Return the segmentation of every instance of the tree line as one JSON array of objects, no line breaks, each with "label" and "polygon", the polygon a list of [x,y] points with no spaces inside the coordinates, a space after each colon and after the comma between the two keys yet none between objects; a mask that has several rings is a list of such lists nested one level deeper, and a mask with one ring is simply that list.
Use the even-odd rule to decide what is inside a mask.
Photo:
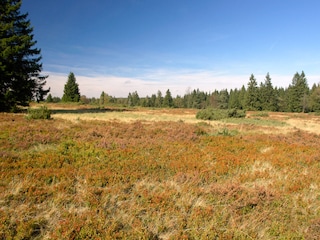
[{"label": "tree line", "polygon": [[[186,92],[184,96],[179,96],[173,97],[169,89],[163,94],[159,89],[157,93],[144,97],[139,97],[138,91],[130,92],[127,98],[119,98],[113,97],[102,91],[100,98],[95,98],[89,99],[82,95],[81,96],[73,73],[70,73],[69,78],[65,86],[63,98],[57,100],[66,102],[71,101],[80,101],[84,103],[97,105],[103,107],[109,104],[120,104],[124,106],[131,107],[171,108],[190,108],[203,109],[207,108],[228,109],[236,109],[258,111],[302,112],[316,112],[320,111],[320,84],[314,84],[310,89],[304,71],[295,73],[291,83],[287,88],[279,87],[274,87],[269,73],[265,76],[264,81],[259,84],[252,73],[246,86],[244,85],[239,89],[236,88],[229,91],[225,89],[219,91],[215,90],[210,93],[202,91],[198,89]],[[50,94],[47,100],[54,101]]]},{"label": "tree line", "polygon": [[273,86],[269,73],[268,72],[264,80],[264,81],[259,84],[252,73],[246,86],[243,85],[240,89],[235,88],[230,90],[224,89],[220,91],[216,90],[211,93],[200,91],[199,89],[187,92],[184,96],[177,96],[176,98],[172,98],[169,88],[166,92],[164,98],[159,90],[157,94],[155,94],[140,99],[137,92],[129,93],[127,102],[129,106],[158,107],[198,108],[197,109],[209,108],[228,109],[238,109],[258,111],[303,112],[320,111],[320,84],[314,84],[310,90],[304,71],[295,73],[291,83],[287,88]]}]

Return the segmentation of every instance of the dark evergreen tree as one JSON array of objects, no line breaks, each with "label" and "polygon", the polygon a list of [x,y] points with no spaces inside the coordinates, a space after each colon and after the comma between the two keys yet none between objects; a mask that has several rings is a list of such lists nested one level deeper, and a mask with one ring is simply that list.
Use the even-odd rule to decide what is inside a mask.
[{"label": "dark evergreen tree", "polygon": [[150,107],[150,97],[147,95],[145,98],[141,99],[140,100],[141,106],[144,107]]},{"label": "dark evergreen tree", "polygon": [[174,107],[180,108],[184,108],[184,99],[179,95],[177,95],[176,98],[173,99],[173,103]]},{"label": "dark evergreen tree", "polygon": [[205,108],[206,96],[206,94],[198,89],[197,90],[193,90],[192,95],[191,93],[192,105],[191,107],[194,108],[198,109]]},{"label": "dark evergreen tree", "polygon": [[64,87],[64,93],[62,99],[63,102],[78,102],[80,101],[80,97],[79,86],[76,82],[76,79],[74,73],[71,72],[68,77],[68,80]]},{"label": "dark evergreen tree", "polygon": [[310,110],[312,111],[319,112],[320,110],[320,84],[316,85],[317,84],[314,84],[311,91],[310,96]]},{"label": "dark evergreen tree", "polygon": [[53,101],[52,95],[50,94],[48,94],[46,101],[48,103],[52,103]]},{"label": "dark evergreen tree", "polygon": [[166,107],[173,107],[173,99],[170,91],[169,88],[166,92],[166,94],[163,100],[163,106]]},{"label": "dark evergreen tree", "polygon": [[245,105],[246,109],[251,110],[259,110],[259,104],[260,106],[258,91],[257,82],[253,74],[251,74],[248,85],[247,91],[245,97]]},{"label": "dark evergreen tree", "polygon": [[222,89],[219,93],[219,99],[218,97],[219,107],[221,109],[227,109],[228,107],[229,98],[229,94],[227,89],[223,90]]},{"label": "dark evergreen tree", "polygon": [[155,103],[155,107],[161,108],[163,103],[163,99],[162,92],[159,90],[158,90]]},{"label": "dark evergreen tree", "polygon": [[232,109],[235,108],[240,109],[242,108],[240,100],[240,93],[238,89],[236,87],[233,91],[231,88],[230,92],[228,104],[228,107]]},{"label": "dark evergreen tree", "polygon": [[184,99],[184,104],[185,108],[192,108],[192,97],[191,88],[188,88],[186,91],[186,92],[183,99]]},{"label": "dark evergreen tree", "polygon": [[239,97],[241,108],[241,109],[245,109],[246,103],[246,98],[247,90],[243,84],[239,92]]},{"label": "dark evergreen tree", "polygon": [[127,101],[129,107],[130,106],[139,106],[140,104],[140,98],[137,91],[136,91],[132,93],[129,93]]},{"label": "dark evergreen tree", "polygon": [[40,63],[41,57],[41,50],[35,47],[37,42],[33,39],[33,29],[30,22],[27,18],[29,14],[21,14],[20,11],[22,0],[0,0],[0,11],[0,111],[7,111],[14,108],[18,105],[28,106],[30,100],[43,101],[44,97],[49,91],[43,89],[47,76],[41,76],[42,64]]},{"label": "dark evergreen tree", "polygon": [[139,106],[140,104],[140,98],[137,91],[136,91],[132,93],[132,97],[133,101],[132,99],[134,106]]},{"label": "dark evergreen tree", "polygon": [[157,99],[156,94],[152,94],[150,100],[150,104],[149,102],[150,107],[156,107],[156,97]]},{"label": "dark evergreen tree", "polygon": [[60,102],[61,100],[61,98],[59,97],[53,97],[53,102],[56,103]]},{"label": "dark evergreen tree", "polygon": [[261,110],[273,111],[277,111],[278,107],[277,100],[277,96],[272,84],[270,75],[267,72],[264,83],[261,83],[260,90],[260,98],[259,96],[261,103]]},{"label": "dark evergreen tree", "polygon": [[218,108],[219,106],[219,93],[216,89],[213,93],[212,92],[208,98],[208,106],[210,106],[212,108]]},{"label": "dark evergreen tree", "polygon": [[110,98],[108,94],[106,94],[103,90],[102,92],[99,99],[99,105],[102,107],[106,105],[110,100]]},{"label": "dark evergreen tree", "polygon": [[127,101],[128,106],[133,107],[131,106],[135,106],[133,105],[132,94],[129,92],[128,96]]},{"label": "dark evergreen tree", "polygon": [[100,106],[104,106],[105,102],[105,101],[104,97],[105,99],[105,94],[103,90],[102,92],[99,99],[99,104]]},{"label": "dark evergreen tree", "polygon": [[307,80],[303,71],[300,75],[297,71],[292,80],[292,84],[289,86],[288,91],[288,97],[287,102],[289,109],[289,111],[294,112],[306,112],[307,110],[308,100],[308,96],[309,90]]},{"label": "dark evergreen tree", "polygon": [[281,112],[285,112],[289,111],[287,103],[287,89],[285,89],[281,87],[279,88],[275,87],[274,92],[275,90],[275,94],[277,97],[277,111]]},{"label": "dark evergreen tree", "polygon": [[208,94],[206,92],[202,91],[201,91],[198,89],[197,88],[196,95],[196,108],[203,109],[207,107],[208,103],[207,104]]}]

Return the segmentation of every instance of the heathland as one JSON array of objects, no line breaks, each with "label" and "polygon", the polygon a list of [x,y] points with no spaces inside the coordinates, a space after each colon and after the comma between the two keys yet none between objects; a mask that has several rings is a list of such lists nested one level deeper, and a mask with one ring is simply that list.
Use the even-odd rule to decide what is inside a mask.
[{"label": "heathland", "polygon": [[196,109],[109,108],[97,109],[81,106],[47,105],[53,111],[50,120],[36,120],[26,118],[25,114],[0,113],[0,239],[320,239],[320,117],[315,114],[295,113],[247,112],[246,118],[205,121],[196,119]]}]

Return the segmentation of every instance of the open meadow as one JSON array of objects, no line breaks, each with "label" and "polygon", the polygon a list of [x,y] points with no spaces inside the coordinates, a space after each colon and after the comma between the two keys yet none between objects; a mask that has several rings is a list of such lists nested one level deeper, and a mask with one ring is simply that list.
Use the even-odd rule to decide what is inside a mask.
[{"label": "open meadow", "polygon": [[171,109],[117,108],[95,109],[84,106],[47,105],[53,112],[50,120],[29,120],[22,114],[0,113],[0,239],[320,239],[320,117],[314,114],[247,112],[247,117],[240,119],[226,119],[219,121],[205,121],[196,119],[196,109]]}]

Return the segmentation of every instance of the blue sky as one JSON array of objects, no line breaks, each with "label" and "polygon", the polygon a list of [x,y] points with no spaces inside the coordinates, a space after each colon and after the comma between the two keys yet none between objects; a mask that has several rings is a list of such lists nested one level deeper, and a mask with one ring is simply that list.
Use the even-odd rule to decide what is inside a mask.
[{"label": "blue sky", "polygon": [[52,1],[44,0],[23,0],[21,12],[29,12],[29,18],[34,29],[34,37],[42,54],[43,72],[49,75],[47,82],[53,96],[61,96],[70,71],[74,73],[79,84],[81,94],[91,97],[99,97],[102,91],[116,97],[126,97],[129,92],[137,91],[141,97],[170,89],[172,95],[183,95],[192,88],[208,92],[215,90],[239,88],[248,83],[251,74],[254,74],[258,82],[263,81],[269,71],[274,86],[287,87],[291,82],[293,75],[304,70],[310,86],[320,82],[320,1],[316,0],[168,0],[59,0]]}]

